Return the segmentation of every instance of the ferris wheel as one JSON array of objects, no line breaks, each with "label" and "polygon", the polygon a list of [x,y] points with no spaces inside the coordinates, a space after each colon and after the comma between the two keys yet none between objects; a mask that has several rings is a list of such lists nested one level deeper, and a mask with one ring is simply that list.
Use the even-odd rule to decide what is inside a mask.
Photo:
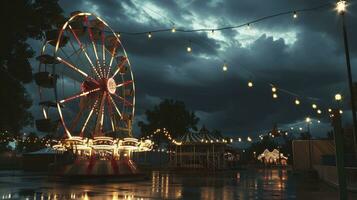
[{"label": "ferris wheel", "polygon": [[135,108],[135,87],[133,74],[128,57],[119,37],[105,21],[93,14],[78,11],[71,14],[70,18],[57,30],[46,33],[46,40],[42,48],[41,55],[37,58],[39,62],[38,72],[33,76],[38,86],[40,104],[44,118],[36,120],[37,129],[46,132],[61,132],[66,139],[73,136],[90,137],[96,137],[122,133],[132,136],[132,124]]}]

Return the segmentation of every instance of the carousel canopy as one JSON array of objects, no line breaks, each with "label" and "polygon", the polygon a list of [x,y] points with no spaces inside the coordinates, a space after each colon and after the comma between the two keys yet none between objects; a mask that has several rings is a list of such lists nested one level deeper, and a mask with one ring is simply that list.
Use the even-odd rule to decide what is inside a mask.
[{"label": "carousel canopy", "polygon": [[200,132],[188,132],[179,139],[180,142],[182,142],[182,144],[189,144],[216,143],[225,143],[226,140],[223,137],[219,132],[215,131],[211,132],[206,129],[204,125],[199,131]]}]

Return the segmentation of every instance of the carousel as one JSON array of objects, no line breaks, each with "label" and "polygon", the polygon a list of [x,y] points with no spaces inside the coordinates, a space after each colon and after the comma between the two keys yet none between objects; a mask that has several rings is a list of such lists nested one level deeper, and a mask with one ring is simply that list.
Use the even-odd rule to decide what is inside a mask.
[{"label": "carousel", "polygon": [[[107,161],[112,168],[121,168],[117,166],[124,161],[129,165],[136,169],[130,158],[133,152],[151,150],[153,144],[151,140],[140,140],[132,136],[132,125],[135,109],[135,86],[133,74],[129,59],[119,37],[105,21],[93,14],[78,11],[72,13],[69,19],[60,25],[56,30],[46,32],[46,39],[41,50],[41,54],[36,58],[39,62],[38,71],[33,75],[38,88],[40,103],[43,115],[41,119],[36,120],[36,126],[39,131],[51,133],[61,138],[57,144],[53,146],[56,151],[72,154],[76,163],[81,163],[92,169],[96,161]],[[91,171],[87,169],[83,171],[77,173],[83,173]],[[119,169],[111,169],[115,172]]]}]

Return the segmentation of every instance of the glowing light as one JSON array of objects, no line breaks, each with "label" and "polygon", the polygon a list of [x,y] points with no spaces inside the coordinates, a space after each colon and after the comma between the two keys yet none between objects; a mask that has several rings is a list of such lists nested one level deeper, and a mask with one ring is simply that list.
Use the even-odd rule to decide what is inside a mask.
[{"label": "glowing light", "polygon": [[278,98],[278,95],[276,93],[273,93],[273,98],[276,98],[274,99]]},{"label": "glowing light", "polygon": [[293,17],[295,20],[298,16],[296,11],[294,11],[293,16]]},{"label": "glowing light", "polygon": [[341,0],[337,2],[336,5],[336,9],[338,13],[344,13],[346,10],[347,5],[346,1],[342,0]]},{"label": "glowing light", "polygon": [[338,111],[340,112],[338,113],[343,114],[343,111],[341,110]]},{"label": "glowing light", "polygon": [[331,107],[330,109],[329,107],[328,112],[331,113],[332,111]]},{"label": "glowing light", "polygon": [[289,128],[292,130],[294,130],[294,127]]},{"label": "glowing light", "polygon": [[224,70],[222,71],[227,71],[228,69],[227,64],[225,62],[222,68]]},{"label": "glowing light", "polygon": [[147,36],[148,36],[149,39],[152,38],[152,35],[150,31]]},{"label": "glowing light", "polygon": [[316,122],[321,123],[321,121],[319,120]]},{"label": "glowing light", "polygon": [[238,141],[241,142],[243,140],[240,138],[238,138]]},{"label": "glowing light", "polygon": [[295,103],[296,105],[300,105],[300,101],[297,99],[295,99]]},{"label": "glowing light", "polygon": [[187,47],[187,52],[191,52],[192,50],[190,46]]},{"label": "glowing light", "polygon": [[335,95],[335,100],[338,101],[342,100],[342,95],[338,93],[338,94]]},{"label": "glowing light", "polygon": [[318,114],[321,114],[322,112],[319,108],[317,111]]},{"label": "glowing light", "polygon": [[310,117],[306,117],[305,121],[308,123],[309,122],[311,122],[311,118]]},{"label": "glowing light", "polygon": [[175,33],[176,31],[175,25],[171,30],[172,33]]},{"label": "glowing light", "polygon": [[316,104],[312,104],[312,108],[315,109],[317,108],[317,105]]},{"label": "glowing light", "polygon": [[302,127],[299,127],[299,130],[302,131],[303,130]]},{"label": "glowing light", "polygon": [[253,87],[253,82],[251,81],[248,82],[248,87],[251,87],[249,88]]},{"label": "glowing light", "polygon": [[276,87],[273,86],[272,88],[272,92],[274,92],[274,93],[277,91]]},{"label": "glowing light", "polygon": [[247,140],[249,142],[253,141],[252,140],[248,135]]}]

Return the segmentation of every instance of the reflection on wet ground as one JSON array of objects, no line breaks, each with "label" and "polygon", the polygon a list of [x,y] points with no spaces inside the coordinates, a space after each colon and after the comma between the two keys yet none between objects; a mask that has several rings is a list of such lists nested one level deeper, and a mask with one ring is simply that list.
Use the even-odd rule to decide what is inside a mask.
[{"label": "reflection on wet ground", "polygon": [[54,180],[44,176],[30,174],[19,172],[0,172],[0,199],[140,199],[199,199],[212,200],[221,199],[225,200],[234,199],[317,199],[315,198],[306,198],[312,195],[317,195],[328,192],[330,198],[334,199],[337,198],[337,191],[327,186],[321,187],[315,182],[305,182],[312,187],[305,186],[300,187],[306,183],[299,182],[298,178],[285,170],[271,169],[260,169],[235,172],[218,172],[214,174],[194,173],[181,173],[163,172],[155,171],[151,173],[151,180],[136,182],[119,183],[115,182],[99,183],[70,183],[59,180]]}]

